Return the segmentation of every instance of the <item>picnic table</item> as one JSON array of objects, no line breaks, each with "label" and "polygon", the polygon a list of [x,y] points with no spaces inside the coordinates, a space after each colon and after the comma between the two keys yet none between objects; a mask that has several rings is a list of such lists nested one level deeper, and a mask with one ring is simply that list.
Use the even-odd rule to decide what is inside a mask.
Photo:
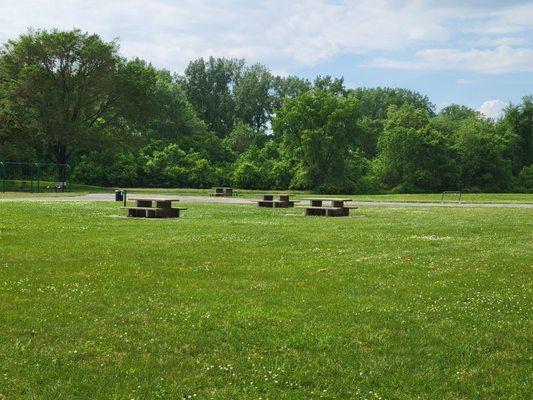
[{"label": "picnic table", "polygon": [[[346,205],[345,203],[353,200],[344,198],[305,198],[310,202],[310,206],[301,206],[301,208],[305,208],[305,215],[307,216],[311,215],[318,216],[328,216],[332,217],[337,216],[349,216],[349,210],[358,208],[356,207],[351,207]],[[328,205],[324,205],[325,202]]]},{"label": "picnic table", "polygon": [[159,218],[176,218],[180,216],[180,211],[187,209],[182,207],[172,207],[172,202],[178,202],[180,199],[170,198],[143,198],[137,198],[129,199],[135,201],[135,206],[131,207],[126,206],[121,208],[128,210],[127,216],[130,217]]},{"label": "picnic table", "polygon": [[209,194],[211,195],[209,196],[220,197],[232,197],[233,195],[233,189],[230,187],[215,187],[213,188],[214,192]]},{"label": "picnic table", "polygon": [[264,194],[262,200],[257,201],[259,207],[283,208],[293,207],[296,202],[290,200],[290,195],[286,194]]}]

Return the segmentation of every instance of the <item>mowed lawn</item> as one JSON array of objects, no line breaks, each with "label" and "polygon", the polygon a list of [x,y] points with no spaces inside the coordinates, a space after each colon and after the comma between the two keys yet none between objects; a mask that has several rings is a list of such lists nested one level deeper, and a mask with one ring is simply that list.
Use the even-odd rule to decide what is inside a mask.
[{"label": "mowed lawn", "polygon": [[183,218],[171,220],[126,219],[116,203],[26,203],[0,202],[0,399],[343,399],[529,399],[532,391],[532,315],[533,213],[532,209],[476,208],[360,208],[349,218],[304,217],[301,209],[261,209],[252,205],[190,204]]}]

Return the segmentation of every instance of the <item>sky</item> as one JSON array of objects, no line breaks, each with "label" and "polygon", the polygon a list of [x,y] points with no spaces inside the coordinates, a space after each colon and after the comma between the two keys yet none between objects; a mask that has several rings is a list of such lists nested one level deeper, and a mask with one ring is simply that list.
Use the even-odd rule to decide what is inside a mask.
[{"label": "sky", "polygon": [[277,74],[294,75],[311,79],[318,75],[344,76],[347,87],[402,87],[418,91],[428,96],[439,109],[453,103],[466,105],[479,110],[489,117],[497,118],[508,102],[519,103],[522,96],[533,93],[533,1],[503,0],[276,0],[263,1],[243,0],[56,0],[52,1],[22,0],[12,1],[0,0],[0,43],[15,38],[29,29],[79,29],[100,35],[106,40],[118,39],[123,56],[143,58],[158,67],[181,73],[191,59],[210,56],[244,58],[250,63],[261,62]]}]

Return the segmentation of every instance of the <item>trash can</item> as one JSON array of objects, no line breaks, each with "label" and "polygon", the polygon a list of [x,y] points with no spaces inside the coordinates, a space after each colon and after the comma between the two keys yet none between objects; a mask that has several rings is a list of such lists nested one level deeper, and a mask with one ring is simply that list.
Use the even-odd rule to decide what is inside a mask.
[{"label": "trash can", "polygon": [[124,197],[124,191],[121,189],[116,189],[115,192],[115,201],[123,201]]}]

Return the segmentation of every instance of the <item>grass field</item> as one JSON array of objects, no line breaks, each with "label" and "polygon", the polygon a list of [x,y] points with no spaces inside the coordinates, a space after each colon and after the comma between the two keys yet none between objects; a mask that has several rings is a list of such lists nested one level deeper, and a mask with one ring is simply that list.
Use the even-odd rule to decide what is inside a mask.
[{"label": "grass field", "polygon": [[533,220],[531,210],[492,208],[360,208],[349,218],[303,217],[300,209],[261,209],[250,205],[190,204],[184,218],[172,220],[127,219],[114,203],[5,203],[0,203],[0,399],[350,399],[528,399],[532,392],[532,308]]}]

